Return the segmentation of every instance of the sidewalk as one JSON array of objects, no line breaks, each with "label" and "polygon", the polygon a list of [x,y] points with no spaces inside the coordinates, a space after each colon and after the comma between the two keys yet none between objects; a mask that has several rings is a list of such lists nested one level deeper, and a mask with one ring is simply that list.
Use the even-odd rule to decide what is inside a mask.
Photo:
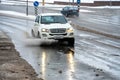
[{"label": "sidewalk", "polygon": [[0,80],[40,80],[42,79],[38,79],[37,76],[37,75],[34,70],[25,60],[21,58],[19,54],[15,49],[14,45],[10,39],[6,34],[1,31],[0,32]]}]

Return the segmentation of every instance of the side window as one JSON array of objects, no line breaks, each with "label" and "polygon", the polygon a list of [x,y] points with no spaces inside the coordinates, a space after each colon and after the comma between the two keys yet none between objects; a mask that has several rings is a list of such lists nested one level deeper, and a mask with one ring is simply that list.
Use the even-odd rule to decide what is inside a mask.
[{"label": "side window", "polygon": [[68,9],[68,7],[63,8],[64,11],[67,11]]},{"label": "side window", "polygon": [[39,16],[37,16],[35,20],[35,22],[39,23]]}]

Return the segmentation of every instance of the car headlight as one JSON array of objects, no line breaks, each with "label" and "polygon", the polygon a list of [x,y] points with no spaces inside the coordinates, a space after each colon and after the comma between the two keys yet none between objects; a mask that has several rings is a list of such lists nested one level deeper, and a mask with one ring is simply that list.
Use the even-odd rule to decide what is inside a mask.
[{"label": "car headlight", "polygon": [[41,29],[42,32],[48,32],[48,29],[42,28],[44,29]]},{"label": "car headlight", "polygon": [[73,32],[73,28],[69,28],[68,27],[67,32]]}]

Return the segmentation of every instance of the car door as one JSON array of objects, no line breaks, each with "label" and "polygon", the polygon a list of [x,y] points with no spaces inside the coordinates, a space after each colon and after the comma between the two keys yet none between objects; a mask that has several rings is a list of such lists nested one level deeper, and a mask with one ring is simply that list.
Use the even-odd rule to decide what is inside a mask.
[{"label": "car door", "polygon": [[68,7],[64,7],[62,11],[63,16],[64,15],[68,14],[68,10],[69,8]]}]

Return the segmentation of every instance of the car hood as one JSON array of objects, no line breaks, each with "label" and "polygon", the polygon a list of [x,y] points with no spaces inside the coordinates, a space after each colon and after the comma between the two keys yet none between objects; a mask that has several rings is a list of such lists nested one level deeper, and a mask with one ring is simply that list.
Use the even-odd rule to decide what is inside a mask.
[{"label": "car hood", "polygon": [[70,28],[72,26],[68,23],[64,24],[56,23],[52,24],[54,23],[50,24],[42,24],[41,23],[40,28],[52,29],[57,28]]}]

